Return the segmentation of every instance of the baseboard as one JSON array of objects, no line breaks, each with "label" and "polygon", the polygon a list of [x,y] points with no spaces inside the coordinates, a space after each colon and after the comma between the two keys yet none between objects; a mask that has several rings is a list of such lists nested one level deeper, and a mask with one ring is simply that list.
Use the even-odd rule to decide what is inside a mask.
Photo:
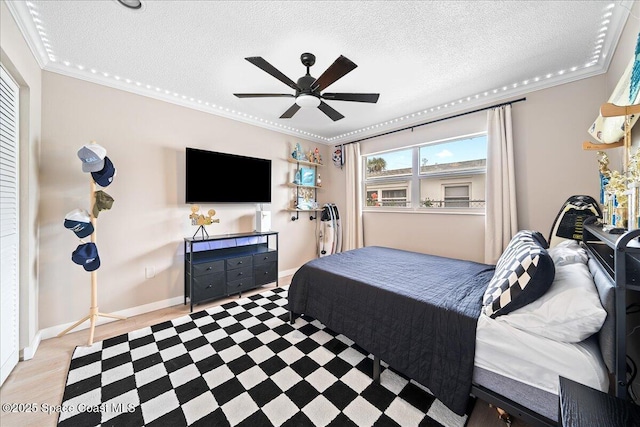
[{"label": "baseboard", "polygon": [[42,335],[41,331],[38,331],[29,345],[20,351],[20,360],[24,361],[29,360],[33,358],[37,350],[42,339]]},{"label": "baseboard", "polygon": [[[111,314],[127,317],[131,317],[180,304],[184,303],[184,297],[182,296],[172,298],[168,299],[130,308],[115,312],[111,312]],[[75,321],[63,324],[54,326],[40,330],[41,339],[47,339],[55,337],[60,333],[75,323]],[[96,326],[97,326],[119,320],[115,319],[102,317],[97,317]],[[77,326],[73,331],[77,331],[87,329],[91,326],[89,320]]]},{"label": "baseboard", "polygon": [[[284,271],[280,271],[278,276],[280,278],[293,275],[298,269],[299,268],[295,268],[293,269],[292,269]],[[286,283],[287,286],[290,283]]]},{"label": "baseboard", "polygon": [[[134,307],[111,313],[111,314],[128,317],[132,317],[138,315],[184,303],[184,295],[143,305]],[[37,344],[35,339],[29,347],[25,348],[25,354],[29,355],[29,359],[33,357],[41,340],[47,339],[55,337],[60,333],[75,323],[75,321],[63,324],[54,326],[39,330],[36,335],[37,339]],[[99,317],[96,322],[96,326],[112,322],[118,320],[104,317]],[[297,268],[279,272],[279,278],[290,276],[296,272]],[[86,321],[72,331],[78,331],[90,328],[90,322]],[[288,283],[281,285],[288,285]],[[24,360],[28,360],[26,357]]]}]

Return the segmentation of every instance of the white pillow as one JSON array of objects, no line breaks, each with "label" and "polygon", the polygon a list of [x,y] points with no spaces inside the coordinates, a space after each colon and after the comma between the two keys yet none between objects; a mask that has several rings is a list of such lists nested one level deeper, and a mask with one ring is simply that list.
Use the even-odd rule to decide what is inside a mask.
[{"label": "white pillow", "polygon": [[598,293],[587,265],[582,263],[573,263],[557,267],[554,280],[548,291],[542,296],[529,304],[510,313],[494,319],[516,328],[561,342],[574,343],[582,341],[600,330],[607,315],[601,304]]},{"label": "white pillow", "polygon": [[575,240],[566,240],[559,243],[551,249],[550,247],[547,251],[553,260],[556,267],[576,263],[580,263],[587,264],[588,258],[586,250]]}]

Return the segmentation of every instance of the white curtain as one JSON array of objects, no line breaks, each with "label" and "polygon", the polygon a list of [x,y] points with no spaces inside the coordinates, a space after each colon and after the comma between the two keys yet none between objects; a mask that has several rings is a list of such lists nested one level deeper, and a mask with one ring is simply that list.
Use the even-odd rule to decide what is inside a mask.
[{"label": "white curtain", "polygon": [[342,247],[343,251],[360,248],[363,247],[362,201],[361,186],[360,180],[361,176],[361,167],[360,148],[359,143],[353,143],[343,146],[343,153],[345,160],[346,184],[346,214],[342,215],[341,222],[343,229],[343,243]]},{"label": "white curtain", "polygon": [[495,264],[513,236],[518,231],[517,220],[513,144],[511,114],[511,105],[507,105],[488,110],[487,119],[487,160],[486,193],[485,240],[485,263]]}]

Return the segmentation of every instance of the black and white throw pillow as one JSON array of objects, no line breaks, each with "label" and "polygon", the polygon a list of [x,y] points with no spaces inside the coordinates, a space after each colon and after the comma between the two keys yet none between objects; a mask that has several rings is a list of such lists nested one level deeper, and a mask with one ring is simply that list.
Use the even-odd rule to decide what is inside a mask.
[{"label": "black and white throw pillow", "polygon": [[[497,263],[495,273],[484,295],[482,312],[492,318],[509,313],[534,301],[540,297],[548,290],[552,283],[555,275],[555,269],[553,261],[542,243],[546,242],[540,233],[528,230],[524,230],[517,233],[512,239]],[[542,237],[543,242],[538,237]]]}]

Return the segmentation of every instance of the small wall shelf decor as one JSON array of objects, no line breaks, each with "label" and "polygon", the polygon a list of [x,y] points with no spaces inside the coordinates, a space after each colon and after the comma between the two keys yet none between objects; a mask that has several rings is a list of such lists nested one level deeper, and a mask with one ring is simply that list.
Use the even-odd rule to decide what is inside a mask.
[{"label": "small wall shelf decor", "polygon": [[[297,152],[297,148],[292,155],[288,162],[296,165],[292,181],[286,184],[295,189],[295,191],[292,202],[293,207],[286,209],[291,212],[295,212],[295,215],[291,217],[292,222],[298,220],[300,212],[310,212],[310,221],[318,218],[314,213],[323,211],[318,207],[317,196],[317,192],[321,185],[320,176],[318,172],[318,168],[324,165],[318,162],[299,159],[293,157]],[[317,148],[315,152],[310,152],[307,158],[316,159],[320,159]]]},{"label": "small wall shelf decor", "polygon": [[92,141],[91,144],[84,145],[77,153],[82,163],[82,172],[91,172],[90,187],[90,201],[93,208],[89,211],[76,209],[68,214],[64,222],[65,227],[74,231],[77,236],[83,238],[90,236],[90,243],[82,242],[72,254],[72,260],[91,273],[91,306],[87,315],[57,335],[59,337],[63,336],[87,320],[90,320],[90,332],[88,344],[92,346],[97,317],[104,317],[123,320],[127,317],[99,312],[97,297],[98,288],[97,279],[97,271],[100,266],[100,259],[97,247],[97,213],[101,210],[110,209],[114,199],[109,196],[111,202],[106,205],[101,201],[97,200],[96,195],[100,194],[103,190],[96,190],[96,183],[103,187],[110,185],[116,173],[116,169],[111,161],[106,155],[106,149]]}]

